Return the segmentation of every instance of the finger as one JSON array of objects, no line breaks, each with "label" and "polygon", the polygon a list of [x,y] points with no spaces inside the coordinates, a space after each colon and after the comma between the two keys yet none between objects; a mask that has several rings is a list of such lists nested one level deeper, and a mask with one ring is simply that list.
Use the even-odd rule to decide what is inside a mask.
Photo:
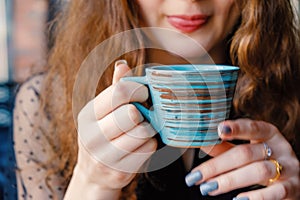
[{"label": "finger", "polygon": [[131,154],[127,154],[126,156],[121,159],[117,165],[118,169],[122,169],[122,171],[134,173],[141,172],[146,172],[147,168],[147,166],[145,166],[145,170],[143,167],[142,169],[142,166],[151,156],[156,150],[157,146],[157,142],[156,139],[153,138],[149,140],[133,152]]},{"label": "finger", "polygon": [[[299,165],[300,165],[299,161],[296,156],[292,157],[285,155],[282,156],[277,158],[276,161],[278,161],[282,167],[281,176],[284,177],[295,177],[299,176],[300,172]],[[300,193],[300,190],[299,191]]]},{"label": "finger", "polygon": [[99,121],[98,122],[99,126],[101,130],[102,134],[104,134],[108,140],[111,140],[118,137],[123,133],[128,131],[132,129],[144,120],[144,118],[133,104],[127,104],[122,106],[121,106],[111,113],[107,115]]},{"label": "finger", "polygon": [[143,122],[137,126],[133,129],[121,135],[117,138],[113,140],[112,141],[112,145],[114,145],[119,150],[124,152],[123,154],[119,154],[123,157],[139,148],[140,147],[156,134],[156,131],[147,122]]},{"label": "finger", "polygon": [[151,138],[141,143],[141,145],[131,152],[125,151],[116,146],[116,144],[111,144],[102,150],[102,154],[99,160],[99,161],[107,166],[116,170],[124,172],[135,173],[139,170],[142,165],[155,151],[157,147],[157,143],[156,139],[152,138]]},{"label": "finger", "polygon": [[267,199],[278,200],[287,199],[289,198],[294,199],[298,197],[297,194],[299,195],[299,191],[295,191],[295,190],[291,188],[298,188],[294,186],[296,184],[292,182],[294,181],[287,181],[283,182],[279,182],[275,184],[273,184],[265,188],[242,193],[237,196],[237,198],[243,198],[241,197],[247,198],[250,200],[263,200]]},{"label": "finger", "polygon": [[128,66],[126,60],[120,60],[115,62],[115,69],[113,77],[113,85],[107,88],[103,91],[94,99],[87,104],[80,112],[77,118],[83,121],[93,121],[96,119],[100,119],[112,111],[119,106],[125,103],[136,101],[137,102],[144,102],[148,97],[148,89],[144,86],[140,84],[132,82],[126,83],[120,83],[116,84],[123,76],[127,75],[131,76],[132,72]]},{"label": "finger", "polygon": [[[128,132],[121,135],[113,140],[109,142],[100,142],[101,146],[91,145],[89,146],[88,151],[92,153],[95,159],[105,165],[111,167],[115,169],[122,166],[117,165],[123,158],[131,154],[140,148],[150,140],[152,140],[152,138],[156,133],[152,127],[147,123],[145,122],[140,124],[133,129]],[[100,143],[96,141],[98,144]]]},{"label": "finger", "polygon": [[131,70],[128,65],[126,60],[119,60],[115,62],[115,66],[114,70],[113,79],[112,83],[114,84],[120,80],[120,78],[121,78],[126,75],[128,76],[132,76],[132,74]]},{"label": "finger", "polygon": [[148,96],[148,89],[143,85],[138,83],[132,82],[119,82],[111,86],[102,92],[86,105],[81,111],[78,116],[78,120],[84,121],[86,122],[98,120],[102,119],[104,117],[120,106],[124,104],[128,104],[130,102],[143,102],[147,100]]},{"label": "finger", "polygon": [[[262,121],[256,121],[248,119],[239,119],[235,120],[226,121],[220,124],[218,128],[219,135],[222,139],[227,140],[239,139],[244,140],[249,140],[253,143],[263,142],[267,141],[268,144],[271,148],[273,152],[273,156],[277,155],[278,156],[282,155],[287,153],[285,152],[293,152],[290,145],[275,126],[269,123]],[[284,149],[286,151],[281,151]]]},{"label": "finger", "polygon": [[[257,184],[262,185],[268,185],[271,178],[275,177],[277,173],[276,170],[276,166],[270,161],[258,161],[260,162],[255,162],[245,166],[229,172],[212,179],[207,182],[200,185],[200,190],[203,195],[209,195],[213,196],[221,194],[226,193],[233,190]],[[216,190],[212,190],[209,186],[214,184],[217,185]]]},{"label": "finger", "polygon": [[201,173],[202,175],[202,180],[199,181],[195,184],[197,185],[211,178],[216,176],[227,172],[232,170],[246,165],[253,162],[261,160],[264,158],[264,149],[263,144],[259,143],[261,144],[252,144],[254,145],[247,144],[243,145],[239,145],[225,152],[217,157],[211,159],[205,162],[192,170],[192,172],[196,172],[197,171]]},{"label": "finger", "polygon": [[273,125],[269,123],[262,121],[258,121],[247,119],[240,119],[236,120],[229,120],[224,122],[219,125],[218,130],[219,135],[222,139],[229,140],[235,139],[248,140],[253,140],[259,142],[273,139],[275,137],[277,139],[282,137],[277,128]]}]

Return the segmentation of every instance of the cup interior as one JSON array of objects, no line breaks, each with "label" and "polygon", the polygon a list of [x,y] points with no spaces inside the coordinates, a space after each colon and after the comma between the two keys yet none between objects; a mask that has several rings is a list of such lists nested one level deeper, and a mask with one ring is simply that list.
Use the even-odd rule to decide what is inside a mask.
[{"label": "cup interior", "polygon": [[155,66],[147,68],[146,71],[153,72],[153,71],[157,72],[158,71],[164,73],[175,73],[173,72],[180,73],[190,73],[209,72],[217,72],[230,71],[234,71],[239,70],[239,67],[235,66],[225,65],[196,65],[188,64],[186,65],[167,65]]}]

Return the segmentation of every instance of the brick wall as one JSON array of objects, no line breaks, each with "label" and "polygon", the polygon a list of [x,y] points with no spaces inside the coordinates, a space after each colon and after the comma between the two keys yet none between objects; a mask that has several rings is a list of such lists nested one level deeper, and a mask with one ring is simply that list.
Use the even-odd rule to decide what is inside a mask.
[{"label": "brick wall", "polygon": [[20,82],[24,80],[29,77],[34,70],[38,70],[45,62],[46,47],[45,24],[47,17],[47,10],[48,0],[14,0],[13,6],[13,33],[12,37],[13,53],[13,65],[14,69],[13,76],[16,82]]}]

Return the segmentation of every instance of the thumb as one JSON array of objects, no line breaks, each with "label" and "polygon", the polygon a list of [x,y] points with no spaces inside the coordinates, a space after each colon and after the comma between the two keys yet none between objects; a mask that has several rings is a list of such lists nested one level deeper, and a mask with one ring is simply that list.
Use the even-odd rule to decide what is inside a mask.
[{"label": "thumb", "polygon": [[131,76],[133,75],[130,68],[129,67],[126,60],[119,60],[115,62],[115,66],[114,70],[113,79],[112,83],[114,84],[120,80],[120,79],[126,75],[127,76]]}]

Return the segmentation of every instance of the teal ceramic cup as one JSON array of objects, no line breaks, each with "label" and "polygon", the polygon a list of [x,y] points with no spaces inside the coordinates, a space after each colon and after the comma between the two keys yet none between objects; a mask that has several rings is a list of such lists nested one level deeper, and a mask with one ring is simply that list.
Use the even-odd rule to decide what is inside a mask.
[{"label": "teal ceramic cup", "polygon": [[126,77],[122,78],[122,81],[134,81],[148,86],[153,106],[149,109],[138,103],[133,103],[159,134],[162,140],[166,145],[185,148],[193,148],[214,145],[221,142],[217,130],[218,124],[229,117],[233,97],[238,76],[239,68],[235,66],[223,65],[169,65],[165,66],[155,66],[146,68],[146,76]]}]

